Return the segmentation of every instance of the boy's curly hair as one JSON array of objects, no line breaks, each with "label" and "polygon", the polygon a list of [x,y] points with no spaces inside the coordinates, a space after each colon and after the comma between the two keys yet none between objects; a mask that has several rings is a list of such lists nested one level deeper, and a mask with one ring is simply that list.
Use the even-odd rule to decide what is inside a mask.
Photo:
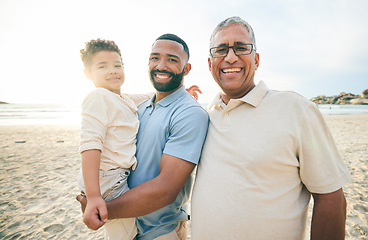
[{"label": "boy's curly hair", "polygon": [[114,51],[118,53],[122,61],[120,49],[119,48],[115,42],[111,40],[106,40],[98,38],[97,40],[90,40],[92,41],[86,43],[85,49],[80,50],[82,60],[85,68],[89,68],[91,66],[92,62],[92,58],[94,54],[100,51],[106,50],[109,51]]}]

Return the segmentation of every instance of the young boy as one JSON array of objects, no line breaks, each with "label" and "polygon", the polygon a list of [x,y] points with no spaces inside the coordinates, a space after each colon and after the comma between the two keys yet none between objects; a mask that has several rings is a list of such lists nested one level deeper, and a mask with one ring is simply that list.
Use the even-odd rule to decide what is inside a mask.
[{"label": "young boy", "polygon": [[[128,97],[119,91],[124,81],[124,69],[120,51],[117,45],[112,41],[97,39],[86,43],[86,47],[80,51],[86,77],[92,81],[96,88],[85,99],[82,105],[82,115],[81,138],[79,151],[82,157],[82,171],[78,178],[78,186],[87,197],[88,201],[83,218],[84,222],[89,221],[100,221],[105,222],[105,228],[107,239],[134,239],[137,233],[135,218],[108,220],[106,202],[113,199],[128,191],[127,178],[130,173],[130,169],[134,170],[137,162],[135,157],[136,145],[136,136],[139,124],[136,104]],[[149,99],[150,95],[141,95],[135,100],[142,102]]]}]

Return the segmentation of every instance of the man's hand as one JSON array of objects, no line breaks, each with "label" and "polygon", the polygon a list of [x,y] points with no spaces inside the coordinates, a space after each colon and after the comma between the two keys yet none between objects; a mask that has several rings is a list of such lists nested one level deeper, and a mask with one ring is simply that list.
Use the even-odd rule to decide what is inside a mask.
[{"label": "man's hand", "polygon": [[84,214],[83,215],[83,221],[87,227],[93,230],[97,230],[104,225],[108,218],[106,205],[105,201],[101,198],[94,198],[89,200],[87,205],[87,199],[81,195],[77,195],[76,200],[80,202],[81,206],[81,209]]},{"label": "man's hand", "polygon": [[198,99],[198,93],[202,94],[202,93],[200,89],[197,85],[192,85],[192,86],[186,89],[186,91],[192,95],[197,101]]}]

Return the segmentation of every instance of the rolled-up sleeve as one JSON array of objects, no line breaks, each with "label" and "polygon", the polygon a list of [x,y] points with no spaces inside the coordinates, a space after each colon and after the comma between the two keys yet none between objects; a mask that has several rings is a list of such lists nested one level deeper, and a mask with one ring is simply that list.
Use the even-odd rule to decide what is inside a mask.
[{"label": "rolled-up sleeve", "polygon": [[106,103],[103,99],[103,96],[96,94],[92,93],[87,96],[82,105],[82,125],[80,137],[80,143],[79,154],[86,150],[97,149],[102,151],[107,128],[108,120],[109,116],[108,116]]}]

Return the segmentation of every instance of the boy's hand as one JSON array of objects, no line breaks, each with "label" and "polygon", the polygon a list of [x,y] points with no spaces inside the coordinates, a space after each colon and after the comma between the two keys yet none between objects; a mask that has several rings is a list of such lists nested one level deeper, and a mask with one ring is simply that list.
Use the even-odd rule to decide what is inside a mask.
[{"label": "boy's hand", "polygon": [[198,93],[202,94],[202,93],[200,89],[197,85],[192,85],[192,86],[186,89],[186,91],[192,95],[197,101],[198,99]]},{"label": "boy's hand", "polygon": [[108,215],[105,201],[100,197],[89,197],[88,200],[83,216],[83,221],[87,227],[93,230],[97,230],[105,224],[108,219]]},{"label": "boy's hand", "polygon": [[76,200],[81,204],[81,210],[83,214],[85,212],[86,204],[87,206],[87,201],[86,197],[82,196],[81,194],[77,194],[76,196]]}]

